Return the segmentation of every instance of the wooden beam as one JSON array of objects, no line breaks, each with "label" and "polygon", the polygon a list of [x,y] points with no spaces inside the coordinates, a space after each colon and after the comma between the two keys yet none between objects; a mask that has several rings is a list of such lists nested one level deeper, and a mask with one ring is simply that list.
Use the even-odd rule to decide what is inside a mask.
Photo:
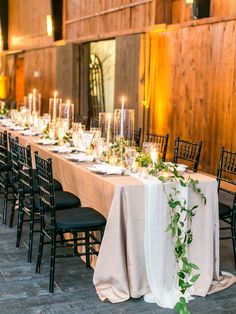
[{"label": "wooden beam", "polygon": [[154,0],[140,0],[132,3],[126,4],[125,4],[109,9],[102,11],[101,12],[88,15],[78,18],[69,20],[64,23],[69,24],[70,24],[74,23],[88,19],[91,19],[96,17],[100,17],[100,16],[112,13],[122,10],[127,9],[138,6],[146,4],[151,2]]}]

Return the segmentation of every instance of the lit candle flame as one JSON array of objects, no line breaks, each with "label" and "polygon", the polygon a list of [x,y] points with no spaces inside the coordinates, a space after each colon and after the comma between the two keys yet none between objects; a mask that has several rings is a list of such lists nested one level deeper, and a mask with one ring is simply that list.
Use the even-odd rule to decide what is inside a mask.
[{"label": "lit candle flame", "polygon": [[122,106],[122,109],[124,109],[124,105],[125,97],[123,95],[121,103]]},{"label": "lit candle flame", "polygon": [[54,98],[58,98],[57,97],[58,94],[56,90],[54,93]]}]

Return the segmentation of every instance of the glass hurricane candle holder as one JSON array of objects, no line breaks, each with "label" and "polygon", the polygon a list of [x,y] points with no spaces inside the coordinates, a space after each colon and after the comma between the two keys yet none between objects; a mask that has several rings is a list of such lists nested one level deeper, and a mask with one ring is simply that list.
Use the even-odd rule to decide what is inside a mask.
[{"label": "glass hurricane candle holder", "polygon": [[66,121],[66,131],[67,131],[72,127],[74,120],[74,104],[69,101],[65,102],[67,103],[62,103],[60,106],[59,115],[60,119],[64,119],[62,120]]},{"label": "glass hurricane candle holder", "polygon": [[32,98],[32,108],[29,108],[30,110],[32,109],[32,114],[37,113],[38,113],[39,116],[41,112],[41,94],[39,93],[35,93],[37,92],[33,91]]},{"label": "glass hurricane candle holder", "polygon": [[113,115],[112,113],[102,112],[100,113],[99,114],[99,124],[100,136],[106,140],[108,146],[112,139],[112,133],[113,119]]},{"label": "glass hurricane candle holder", "polygon": [[134,110],[132,109],[116,109],[114,115],[114,126],[115,140],[118,141],[122,138],[129,141],[134,141]]},{"label": "glass hurricane candle holder", "polygon": [[64,144],[64,140],[63,139],[65,135],[66,131],[64,127],[64,125],[63,127],[62,125],[58,127],[57,130],[58,143],[59,145],[63,145]]},{"label": "glass hurricane candle holder", "polygon": [[62,101],[62,99],[54,97],[55,98],[50,98],[49,101],[49,114],[51,118],[51,120],[53,123],[57,123],[56,122],[59,117],[60,108]]}]

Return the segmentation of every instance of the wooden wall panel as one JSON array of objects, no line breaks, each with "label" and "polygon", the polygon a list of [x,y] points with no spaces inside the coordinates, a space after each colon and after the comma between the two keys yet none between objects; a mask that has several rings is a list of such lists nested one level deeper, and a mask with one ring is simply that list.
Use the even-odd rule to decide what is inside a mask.
[{"label": "wooden wall panel", "polygon": [[36,0],[9,0],[9,49],[11,50],[27,48],[34,47],[39,47],[46,44],[53,44],[53,39],[48,37],[46,31],[46,15],[51,13],[50,0],[41,0],[40,2]]},{"label": "wooden wall panel", "polygon": [[19,104],[23,102],[25,94],[25,82],[24,73],[25,75],[24,66],[24,58],[22,57],[17,57],[16,60],[16,64],[15,83],[15,91],[16,89],[15,98],[15,99],[19,109]]},{"label": "wooden wall panel", "polygon": [[125,98],[125,109],[135,109],[135,113],[136,127],[138,127],[138,122],[142,116],[142,111],[139,110],[139,86],[140,82],[139,63],[140,39],[140,35],[132,35],[128,36],[116,37],[116,52],[115,85],[115,89],[114,108],[121,108],[121,99],[123,95]]},{"label": "wooden wall panel", "polygon": [[178,23],[182,23],[186,21],[192,20],[192,8],[189,4],[188,7],[185,3],[185,0],[172,0],[172,22],[173,24]]},{"label": "wooden wall panel", "polygon": [[[41,92],[43,101],[43,113],[47,110],[48,106],[48,102],[49,98],[53,96],[53,92],[54,92],[57,86],[56,85],[56,48],[49,48],[47,49],[29,51],[25,53],[25,77],[26,89],[25,91],[27,95],[30,91],[31,93],[34,88]],[[35,71],[39,73],[39,77],[35,77]]]},{"label": "wooden wall panel", "polygon": [[225,22],[175,29],[156,34],[158,48],[155,83],[155,92],[152,96],[151,117],[150,125],[151,131],[159,133],[170,133],[170,144],[168,154],[169,158],[173,158],[174,140],[176,136],[191,140],[203,140],[203,148],[202,152],[200,170],[215,174],[219,157],[220,147],[223,145],[228,148],[236,151],[236,138],[235,134],[236,116],[236,65],[235,61],[236,49],[236,21]]},{"label": "wooden wall panel", "polygon": [[83,0],[77,1],[75,0],[65,1],[66,7],[65,27],[66,29],[67,39],[72,40],[81,38],[89,40],[90,37],[94,40],[103,37],[111,37],[131,32],[142,31],[146,27],[151,26],[157,23],[171,22],[171,0],[103,0],[99,1],[89,0]]},{"label": "wooden wall panel", "polygon": [[211,16],[216,16],[214,17],[221,16],[226,16],[235,15],[236,13],[236,1],[234,0],[211,0]]}]

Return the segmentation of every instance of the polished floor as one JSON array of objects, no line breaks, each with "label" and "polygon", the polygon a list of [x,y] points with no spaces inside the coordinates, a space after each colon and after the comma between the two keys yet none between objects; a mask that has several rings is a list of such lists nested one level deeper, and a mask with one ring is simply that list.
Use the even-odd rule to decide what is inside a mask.
[{"label": "polished floor", "polygon": [[[0,225],[0,314],[31,314],[42,313],[46,314],[53,313],[58,314],[65,313],[69,314],[112,313],[175,313],[175,311],[163,309],[154,304],[148,304],[143,301],[143,298],[137,299],[132,299],[119,304],[111,304],[107,302],[102,303],[96,294],[92,281],[93,274],[93,270],[87,269],[83,263],[78,258],[62,259],[57,260],[55,290],[54,294],[50,294],[48,290],[49,258],[48,249],[44,253],[43,263],[40,276],[35,274],[35,262],[36,256],[38,235],[36,234],[33,260],[32,264],[27,263],[26,259],[27,227],[23,235],[23,241],[20,248],[15,248],[16,227],[11,228]],[[191,313],[236,313],[236,284],[228,289],[222,292],[202,298],[198,297],[194,300],[190,302],[190,307]],[[221,246],[221,268],[228,271],[234,272],[233,258],[230,241],[225,241]]]}]

